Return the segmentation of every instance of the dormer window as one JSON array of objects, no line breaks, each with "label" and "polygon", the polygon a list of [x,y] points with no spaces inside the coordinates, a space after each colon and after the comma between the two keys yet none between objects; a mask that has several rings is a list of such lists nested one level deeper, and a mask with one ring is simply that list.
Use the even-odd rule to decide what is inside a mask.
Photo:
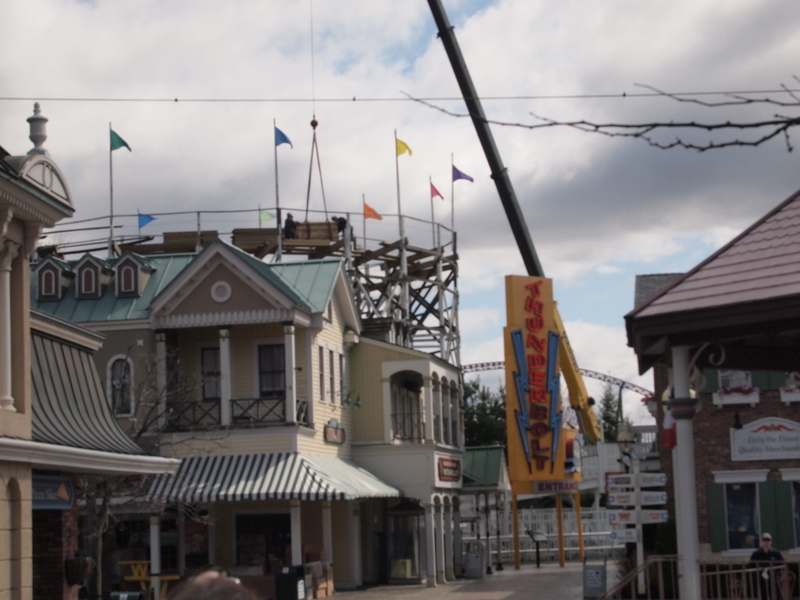
[{"label": "dormer window", "polygon": [[80,297],[93,297],[97,296],[98,286],[97,279],[98,279],[96,270],[91,267],[84,267],[79,274],[80,289],[79,294]]},{"label": "dormer window", "polygon": [[119,267],[117,275],[118,279],[117,290],[119,296],[125,296],[138,295],[138,267],[132,262],[126,262]]},{"label": "dormer window", "polygon": [[39,273],[39,300],[59,300],[59,277],[55,268],[51,267],[41,269]]}]

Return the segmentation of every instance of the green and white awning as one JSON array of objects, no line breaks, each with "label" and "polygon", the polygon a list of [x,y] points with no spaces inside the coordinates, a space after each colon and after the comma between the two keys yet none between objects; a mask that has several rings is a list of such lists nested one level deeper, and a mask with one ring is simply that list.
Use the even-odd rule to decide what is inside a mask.
[{"label": "green and white awning", "polygon": [[236,455],[185,457],[179,469],[173,474],[157,476],[147,495],[148,500],[169,503],[177,502],[192,503],[251,500],[344,500],[368,498],[399,497],[401,492],[355,464],[338,458],[295,453],[273,453]]}]

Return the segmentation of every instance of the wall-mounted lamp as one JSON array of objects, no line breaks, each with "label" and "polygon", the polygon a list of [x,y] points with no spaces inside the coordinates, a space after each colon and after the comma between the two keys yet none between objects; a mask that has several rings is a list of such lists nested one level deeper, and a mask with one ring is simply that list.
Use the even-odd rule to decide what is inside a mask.
[{"label": "wall-mounted lamp", "polygon": [[361,405],[360,394],[354,390],[350,390],[344,398],[343,397],[342,404],[344,406],[348,406],[360,409]]},{"label": "wall-mounted lamp", "polygon": [[732,426],[733,429],[739,430],[743,428],[743,426],[740,420],[740,414],[738,413],[734,413],[734,422]]}]

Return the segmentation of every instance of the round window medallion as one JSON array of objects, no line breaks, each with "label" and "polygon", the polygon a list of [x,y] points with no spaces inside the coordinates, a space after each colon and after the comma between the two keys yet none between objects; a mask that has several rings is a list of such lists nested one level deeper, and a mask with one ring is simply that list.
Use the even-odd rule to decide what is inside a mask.
[{"label": "round window medallion", "polygon": [[213,300],[219,303],[226,302],[231,296],[231,288],[228,282],[220,281],[213,284],[211,288],[211,296]]}]

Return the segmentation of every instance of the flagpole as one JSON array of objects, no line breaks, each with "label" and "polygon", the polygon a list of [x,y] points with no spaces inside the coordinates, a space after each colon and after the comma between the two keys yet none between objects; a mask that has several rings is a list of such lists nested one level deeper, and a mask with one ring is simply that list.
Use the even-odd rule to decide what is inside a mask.
[{"label": "flagpole", "polygon": [[366,249],[366,220],[367,222],[366,214],[366,210],[365,195],[366,194],[362,193],[362,202],[363,224],[363,231],[362,242],[365,251]]},{"label": "flagpole", "polygon": [[455,179],[453,176],[454,170],[454,156],[451,152],[451,237],[455,231],[454,224],[454,183]]},{"label": "flagpole", "polygon": [[[280,261],[282,256],[282,238],[283,238],[281,226],[282,220],[279,197],[279,187],[278,160],[277,149],[278,145],[275,141],[276,123],[274,118],[273,121],[273,135],[275,182],[276,190],[275,194],[276,198],[277,222],[277,245],[276,262]],[[261,217],[259,211],[259,222]]]},{"label": "flagpole", "polygon": [[111,141],[112,122],[109,122],[109,170],[110,192],[110,205],[109,228],[108,251],[108,258],[114,258],[113,239],[113,227],[114,229],[113,219],[113,158],[112,160],[113,152]]},{"label": "flagpole", "polygon": [[137,225],[138,237],[142,236],[141,235],[141,218],[140,211],[137,207]]},{"label": "flagpole", "polygon": [[408,320],[409,314],[409,294],[407,276],[407,261],[403,214],[401,207],[401,200],[399,170],[399,156],[397,150],[398,146],[397,141],[396,128],[394,131],[397,194],[400,240],[401,300],[401,308],[403,312],[403,318]]},{"label": "flagpole", "polygon": [[432,234],[433,246],[436,247],[435,224],[433,194],[433,189],[432,178],[433,177],[429,176],[429,188],[431,207],[431,216]]}]

